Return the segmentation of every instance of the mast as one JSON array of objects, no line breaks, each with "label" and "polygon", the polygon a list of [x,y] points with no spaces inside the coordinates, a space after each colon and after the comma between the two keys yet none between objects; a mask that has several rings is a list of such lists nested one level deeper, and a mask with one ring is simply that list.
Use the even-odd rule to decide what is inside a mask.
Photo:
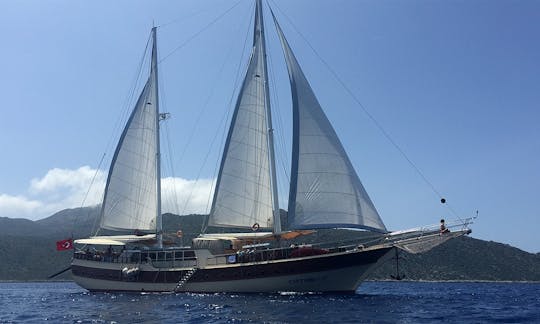
[{"label": "mast", "polygon": [[158,83],[157,53],[157,48],[156,27],[152,27],[152,31],[153,43],[151,61],[151,77],[154,78],[155,105],[156,113],[156,149],[157,147],[156,156],[156,188],[157,192],[156,225],[156,232],[157,244],[160,249],[163,245],[162,234],[162,223],[161,200],[161,182],[160,147],[160,119],[159,106]]},{"label": "mast", "polygon": [[260,43],[263,56],[264,68],[264,76],[265,102],[267,118],[267,123],[269,158],[269,166],[271,175],[271,179],[273,210],[273,230],[274,234],[281,234],[281,228],[279,204],[277,186],[277,180],[275,164],[275,158],[274,145],[273,132],[270,102],[269,93],[269,88],[267,68],[267,64],[265,42],[264,24],[263,20],[262,1],[258,0],[256,2],[256,13],[254,39],[254,44],[256,43],[257,37],[257,33],[260,33]]}]

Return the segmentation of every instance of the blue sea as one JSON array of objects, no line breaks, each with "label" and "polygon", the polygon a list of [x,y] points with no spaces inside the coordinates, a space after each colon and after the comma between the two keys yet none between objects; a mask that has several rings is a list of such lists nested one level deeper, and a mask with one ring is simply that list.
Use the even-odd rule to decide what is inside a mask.
[{"label": "blue sea", "polygon": [[42,283],[0,283],[0,323],[212,323],[253,322],[260,323],[419,323],[443,322],[472,323],[496,322],[505,323],[540,323],[540,284],[520,283],[441,283],[409,282],[365,282],[355,294],[224,294],[196,294],[190,293],[168,294],[136,293],[90,293],[70,282]]}]

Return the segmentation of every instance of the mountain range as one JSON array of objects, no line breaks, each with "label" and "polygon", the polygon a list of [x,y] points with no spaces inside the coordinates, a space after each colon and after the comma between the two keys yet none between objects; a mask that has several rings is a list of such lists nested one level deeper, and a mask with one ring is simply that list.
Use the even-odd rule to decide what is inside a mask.
[{"label": "mountain range", "polygon": [[[462,237],[443,244],[424,254],[413,255],[402,251],[398,252],[399,277],[403,277],[408,280],[435,280],[540,281],[540,253],[533,254],[505,244],[468,237]],[[47,218],[36,221],[0,217],[0,280],[44,280],[50,275],[69,266],[71,257],[71,251],[56,252],[56,241],[71,237],[87,237],[95,233],[99,211],[99,207],[86,207],[63,210]],[[163,214],[166,239],[179,241],[175,234],[181,228],[184,234],[183,243],[188,244],[200,231],[204,215],[192,215],[180,216],[172,214]],[[358,233],[342,230],[327,231],[323,230],[302,239],[302,243],[326,239],[345,240]],[[373,273],[369,279],[376,280],[386,280],[397,276],[395,256]],[[282,224],[286,224],[287,218],[286,211],[281,211]],[[69,272],[57,278],[69,280]]]}]

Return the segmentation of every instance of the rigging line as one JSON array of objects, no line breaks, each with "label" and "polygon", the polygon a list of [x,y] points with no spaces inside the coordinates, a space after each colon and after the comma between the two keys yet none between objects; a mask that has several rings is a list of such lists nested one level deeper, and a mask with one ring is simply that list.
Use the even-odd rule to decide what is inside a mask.
[{"label": "rigging line", "polygon": [[166,23],[156,26],[156,28],[160,28],[161,29],[170,25],[173,24],[177,23],[185,19],[190,19],[200,15],[201,14],[208,11],[207,9],[202,9],[189,16],[184,17],[180,17],[172,20]]},{"label": "rigging line", "polygon": [[[239,85],[241,77],[241,71],[244,71],[244,75],[246,74],[249,67],[249,61],[243,69],[241,64],[244,60],[245,55],[248,41],[250,33],[250,28],[246,28],[246,35],[244,41],[242,55],[239,62],[236,73],[234,87],[228,102],[227,107],[230,107],[224,112],[226,112],[222,117],[222,119],[217,130],[223,128],[221,139],[222,138],[219,152],[223,151],[224,143],[226,139],[227,129],[226,125],[230,115],[233,109],[233,101],[237,92],[239,91]],[[209,213],[209,206],[213,195],[214,186],[217,186],[217,175],[219,168],[220,163],[220,159],[217,159],[216,163],[214,168],[213,179],[216,179],[213,184],[212,188],[213,190],[210,190],[207,202],[206,209]],[[250,15],[249,26],[251,26],[253,21],[254,21],[254,17],[251,13],[253,11],[254,3],[250,8]],[[212,142],[211,147],[216,139],[219,132],[216,130],[215,136]],[[205,229],[205,225],[203,221],[201,232]]]},{"label": "rigging line", "polygon": [[[167,118],[166,117],[163,121],[165,132],[165,136],[167,144],[168,154],[168,162],[170,170],[172,174],[172,185],[173,189],[172,189],[174,197],[172,197],[172,203],[176,209],[177,213],[179,210],[178,196],[176,188],[176,174],[174,168],[173,157],[174,151],[172,147],[172,142],[170,139],[170,133],[168,125]],[[159,82],[158,94],[160,98],[159,102],[160,104],[160,111],[167,111],[167,104],[163,97],[167,98],[166,93],[166,88],[162,86],[164,82]],[[163,76],[163,74],[159,74],[160,80]],[[160,180],[162,176],[160,173]],[[163,192],[163,186],[162,189]]]},{"label": "rigging line", "polygon": [[[215,91],[218,80],[218,78],[214,78],[214,84],[211,88],[210,94],[207,97],[203,105],[203,109],[201,109],[195,123],[194,122],[193,127],[187,142],[181,154],[180,161],[185,157],[185,154],[194,136],[206,109]],[[213,144],[212,144],[208,152],[207,157],[200,170],[196,179],[195,186],[193,186],[181,212],[182,214],[186,211],[188,203],[198,182],[202,169],[206,165],[206,160],[211,151]],[[227,61],[231,54],[233,49],[232,43],[231,46],[225,58],[218,74],[221,75],[226,65]],[[212,195],[212,190],[210,190],[209,193],[206,206],[206,210],[208,210],[208,206]],[[246,40],[244,42],[244,47],[245,49]],[[239,67],[237,70],[241,69],[239,63]],[[238,79],[238,76],[235,78]]]},{"label": "rigging line", "polygon": [[[184,157],[188,148],[192,141],[197,129],[201,129],[199,127],[200,121],[204,115],[205,111],[209,104],[210,100],[213,96],[217,86],[219,78],[213,78],[214,83],[210,89],[209,95],[207,96],[203,105],[199,112],[195,122],[192,127],[191,131],[189,133],[189,137],[183,149],[178,162],[180,164]],[[234,47],[234,45],[231,41],[231,45],[225,57],[218,73],[218,76],[222,76],[224,70],[227,62],[231,54]],[[245,41],[244,43],[244,49],[245,47]]]},{"label": "rigging line", "polygon": [[[116,130],[120,127],[121,120],[125,119],[126,112],[128,111],[129,104],[132,99],[134,95],[135,89],[142,73],[142,66],[147,53],[148,45],[150,41],[150,36],[147,41],[143,55],[139,63],[138,71],[135,76],[134,80],[132,82],[132,86],[127,97],[125,98],[123,106],[122,111],[113,128],[113,134],[117,132]],[[112,133],[107,144],[104,152],[101,158],[95,173],[92,179],[88,189],[83,199],[81,204],[81,208],[85,205],[86,200],[98,174],[107,152],[112,144],[114,136],[113,137]],[[94,219],[94,222],[92,228],[92,233],[96,229],[99,216]],[[74,234],[74,229],[76,225],[77,221],[77,217],[75,217],[71,234],[72,238]],[[96,232],[96,235],[99,230],[99,228]]]},{"label": "rigging line", "polygon": [[[251,58],[252,51],[246,51],[248,41],[250,33],[250,28],[246,28],[246,36],[244,40],[244,51],[242,51],[242,55],[238,65],[237,72],[235,78],[234,89],[231,93],[227,107],[229,107],[224,113],[214,136],[209,152],[213,146],[219,134],[219,129],[222,129],[221,142],[219,152],[223,152],[227,134],[227,123],[234,109],[233,99],[239,95],[239,89],[242,75],[246,75],[249,68],[249,60],[243,69],[241,63],[244,59],[245,53],[249,52]],[[205,233],[208,226],[208,222],[211,211],[209,208],[210,203],[217,185],[217,176],[221,162],[221,159],[217,159],[215,164],[213,176],[214,181],[208,197],[206,209],[208,213],[201,225],[201,233]],[[254,25],[254,16],[250,14],[249,26],[252,26],[252,21]],[[250,12],[253,12],[254,4],[250,7]]]},{"label": "rigging line", "polygon": [[122,121],[126,120],[129,115],[130,109],[134,104],[135,93],[137,89],[143,72],[143,67],[145,60],[148,56],[148,50],[150,42],[152,38],[152,34],[150,33],[142,56],[139,62],[138,68],[133,80],[128,94],[124,100],[123,108],[122,109],[120,115],[117,119],[111,135],[104,151],[108,152],[110,148],[113,144],[115,138],[114,134],[118,134],[118,130],[123,125]]},{"label": "rigging line", "polygon": [[[133,104],[133,100],[135,96],[135,92],[138,87],[139,82],[141,78],[143,67],[145,60],[148,56],[148,50],[150,42],[152,38],[152,34],[150,31],[147,41],[143,54],[139,62],[137,72],[133,78],[131,87],[129,89],[128,94],[124,100],[123,106],[120,114],[116,121],[112,132],[106,145],[105,150],[99,164],[96,175],[102,164],[106,155],[112,145],[115,138],[114,134],[118,133],[118,129],[121,128],[122,121],[126,119],[129,114],[130,108]],[[94,221],[92,228],[92,233],[95,229],[94,235],[97,235],[99,231],[99,227],[97,225],[98,219],[102,218],[101,212],[100,211]],[[102,203],[105,196],[105,192],[103,192]],[[94,180],[93,178],[92,184]],[[90,191],[90,187],[88,191]]]},{"label": "rigging line", "polygon": [[[390,142],[421,177],[424,181],[440,199],[444,198],[436,188],[412,161],[398,144],[393,139],[389,134],[368,110],[360,101],[334,70],[330,66],[319,54],[303,34],[299,30],[288,16],[272,1],[274,4],[289,22],[293,28],[307,44],[317,57],[331,73],[338,82],[361,108],[368,117],[375,125],[384,136]],[[446,205],[450,211],[461,220],[458,214],[447,204]]]},{"label": "rigging line", "polygon": [[[277,132],[278,140],[277,142],[278,146],[278,159],[284,175],[286,180],[281,179],[281,177],[278,178],[278,188],[281,188],[280,193],[288,193],[290,185],[290,176],[287,170],[286,162],[290,164],[290,160],[286,161],[285,157],[290,156],[285,152],[288,152],[284,134],[284,129],[285,129],[277,94],[277,79],[274,73],[274,67],[272,55],[267,53],[267,57],[269,62],[268,67],[271,79],[275,81],[270,83],[271,88],[271,92],[273,99],[274,103],[272,107],[275,109],[271,110],[276,113],[278,127],[281,129],[281,132]],[[284,201],[284,199],[280,199],[280,201]],[[270,36],[270,33],[265,35]]]},{"label": "rigging line", "polygon": [[[287,181],[290,185],[290,179],[289,175],[287,171],[285,160],[282,156],[286,156],[287,148],[285,141],[284,132],[283,132],[278,132],[279,142],[278,140],[279,145],[279,149],[281,153],[279,160]],[[275,107],[274,112],[276,112],[278,125],[283,131],[284,125],[280,107],[279,106],[279,102],[277,96],[277,90],[275,82],[270,83],[272,88],[272,95],[274,99],[274,103],[273,107]],[[266,54],[270,62],[269,67],[270,75],[273,80],[277,80],[274,73],[273,64],[271,55]]]},{"label": "rigging line", "polygon": [[[81,207],[81,210],[84,206],[87,198],[93,185],[98,174],[101,166],[103,162],[106,155],[106,153],[103,153],[97,168],[91,180],[91,182],[89,186],[81,203],[80,209]],[[74,235],[74,231],[78,219],[77,215],[74,219],[72,228],[71,232],[71,236],[73,239]],[[97,217],[94,221],[94,224],[92,228],[93,229],[95,228]]]},{"label": "rigging line", "polygon": [[165,119],[164,122],[164,126],[167,145],[167,148],[169,152],[168,156],[168,160],[169,166],[171,170],[172,176],[172,186],[173,196],[172,200],[176,211],[179,212],[178,191],[177,193],[176,186],[176,179],[173,160],[173,154],[172,143],[170,139],[170,133],[167,121]]},{"label": "rigging line", "polygon": [[[278,150],[280,154],[278,154],[278,159],[284,175],[285,179],[278,177],[278,187],[281,193],[288,193],[290,185],[290,177],[286,165],[285,157],[289,155],[286,154],[287,151],[284,136],[284,125],[280,109],[279,108],[279,103],[277,99],[277,91],[276,87],[275,82],[270,83],[272,88],[272,95],[274,100],[273,111],[276,113],[272,116],[277,116],[277,121],[278,127],[283,131],[277,132],[279,140],[277,141],[278,145]],[[267,55],[270,63],[269,65],[269,69],[272,80],[276,80],[274,73],[273,64],[271,55]],[[280,199],[281,203],[286,199]]]},{"label": "rigging line", "polygon": [[[182,212],[184,215],[187,208],[187,206],[192,196],[193,192],[198,184],[200,177],[201,174],[204,167],[205,166],[211,151],[209,150],[206,155],[200,168],[195,181],[194,185],[193,185],[187,198],[185,201],[184,206]],[[213,141],[210,146],[211,148],[213,145],[214,141]],[[217,136],[214,138],[215,139]]]},{"label": "rigging line", "polygon": [[241,1],[239,1],[223,13],[217,17],[204,27],[189,38],[186,41],[175,48],[168,54],[161,59],[158,63],[161,63],[177,51],[182,48],[206,30],[213,25],[232,10],[233,9],[241,3]]}]

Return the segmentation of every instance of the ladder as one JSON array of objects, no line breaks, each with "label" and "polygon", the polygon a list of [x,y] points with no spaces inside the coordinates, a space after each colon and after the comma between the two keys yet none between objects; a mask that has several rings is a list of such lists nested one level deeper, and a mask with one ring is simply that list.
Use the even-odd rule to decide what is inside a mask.
[{"label": "ladder", "polygon": [[174,290],[175,293],[180,291],[181,289],[187,282],[195,273],[198,269],[199,268],[193,268],[189,270],[182,276],[182,277],[177,284]]}]

